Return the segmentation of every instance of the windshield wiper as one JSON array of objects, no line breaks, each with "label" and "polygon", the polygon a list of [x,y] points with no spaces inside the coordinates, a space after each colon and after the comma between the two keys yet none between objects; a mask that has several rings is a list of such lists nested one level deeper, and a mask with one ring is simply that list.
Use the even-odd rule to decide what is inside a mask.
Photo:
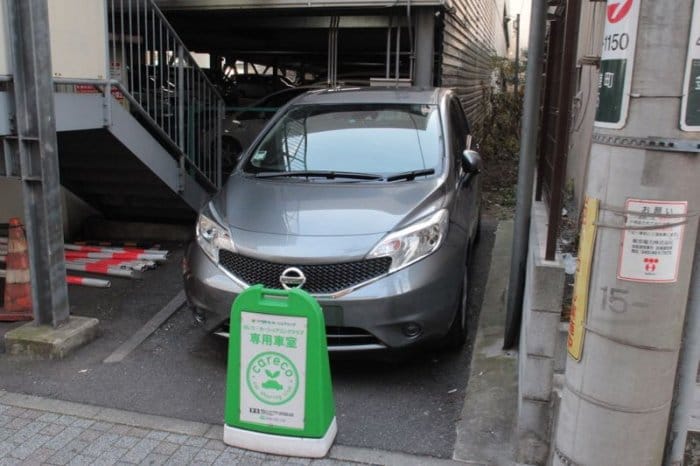
[{"label": "windshield wiper", "polygon": [[435,169],[431,168],[427,169],[416,170],[398,173],[387,177],[385,181],[390,182],[401,180],[405,180],[410,181],[414,180],[418,176],[424,176],[431,175],[435,173]]},{"label": "windshield wiper", "polygon": [[311,170],[307,171],[270,172],[260,172],[255,175],[258,178],[292,177],[320,177],[328,179],[334,179],[339,178],[365,180],[380,180],[384,177],[380,175],[365,173],[348,172],[338,171],[328,171]]}]

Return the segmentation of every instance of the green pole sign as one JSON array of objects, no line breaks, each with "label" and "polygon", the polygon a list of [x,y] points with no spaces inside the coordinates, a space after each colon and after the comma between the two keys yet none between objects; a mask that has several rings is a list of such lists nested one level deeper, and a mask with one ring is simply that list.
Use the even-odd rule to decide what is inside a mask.
[{"label": "green pole sign", "polygon": [[605,128],[620,129],[625,126],[628,112],[638,24],[641,0],[608,0],[606,6],[606,18],[598,86],[599,91],[597,108],[595,118],[595,126]]},{"label": "green pole sign", "polygon": [[234,302],[231,313],[225,413],[224,442],[232,446],[279,455],[310,457],[324,457],[328,451],[337,432],[323,314],[317,301],[301,289],[273,290],[257,285],[246,289]]},{"label": "green pole sign", "polygon": [[682,131],[691,131],[695,132],[700,131],[700,0],[695,0],[693,10],[691,25],[690,37],[684,82],[684,89],[681,110],[681,119],[680,123]]}]

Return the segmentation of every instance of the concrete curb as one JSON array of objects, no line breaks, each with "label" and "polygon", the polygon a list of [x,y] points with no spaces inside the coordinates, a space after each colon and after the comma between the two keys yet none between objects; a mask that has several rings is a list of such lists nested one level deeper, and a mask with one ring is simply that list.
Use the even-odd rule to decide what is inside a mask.
[{"label": "concrete curb", "polygon": [[517,411],[517,360],[516,351],[502,351],[505,317],[505,299],[510,267],[513,221],[505,221],[498,224],[478,327],[472,355],[469,378],[461,418],[457,425],[457,432],[453,458],[458,461],[477,460],[475,464],[494,465],[510,465],[515,463],[515,422]]},{"label": "concrete curb", "polygon": [[[108,422],[114,424],[120,424],[132,427],[155,430],[222,441],[223,435],[223,426],[183,420],[116,409],[108,408],[17,393],[0,390],[0,404],[13,407],[73,416],[95,421]],[[388,466],[422,466],[426,465],[445,466],[454,466],[479,463],[464,462],[364,448],[335,445],[330,450],[327,459],[350,462],[377,464]]]}]

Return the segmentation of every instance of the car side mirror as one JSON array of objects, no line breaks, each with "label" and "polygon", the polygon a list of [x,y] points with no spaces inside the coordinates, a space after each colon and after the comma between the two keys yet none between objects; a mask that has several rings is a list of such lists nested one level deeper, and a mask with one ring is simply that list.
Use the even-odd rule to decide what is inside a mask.
[{"label": "car side mirror", "polygon": [[469,173],[477,173],[481,171],[482,167],[482,161],[481,157],[477,151],[471,150],[464,150],[462,158],[462,161],[465,171]]}]

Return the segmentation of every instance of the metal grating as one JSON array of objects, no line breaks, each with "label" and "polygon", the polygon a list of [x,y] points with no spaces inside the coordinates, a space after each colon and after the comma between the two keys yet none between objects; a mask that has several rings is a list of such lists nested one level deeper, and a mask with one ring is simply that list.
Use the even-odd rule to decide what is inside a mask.
[{"label": "metal grating", "polygon": [[237,254],[227,250],[219,250],[219,261],[220,265],[247,284],[261,284],[269,288],[281,288],[280,277],[283,271],[290,267],[297,267],[303,272],[307,279],[303,289],[308,292],[318,294],[325,294],[334,293],[351,287],[388,273],[391,263],[391,258],[387,257],[376,258],[344,263],[304,265],[274,263]]}]

